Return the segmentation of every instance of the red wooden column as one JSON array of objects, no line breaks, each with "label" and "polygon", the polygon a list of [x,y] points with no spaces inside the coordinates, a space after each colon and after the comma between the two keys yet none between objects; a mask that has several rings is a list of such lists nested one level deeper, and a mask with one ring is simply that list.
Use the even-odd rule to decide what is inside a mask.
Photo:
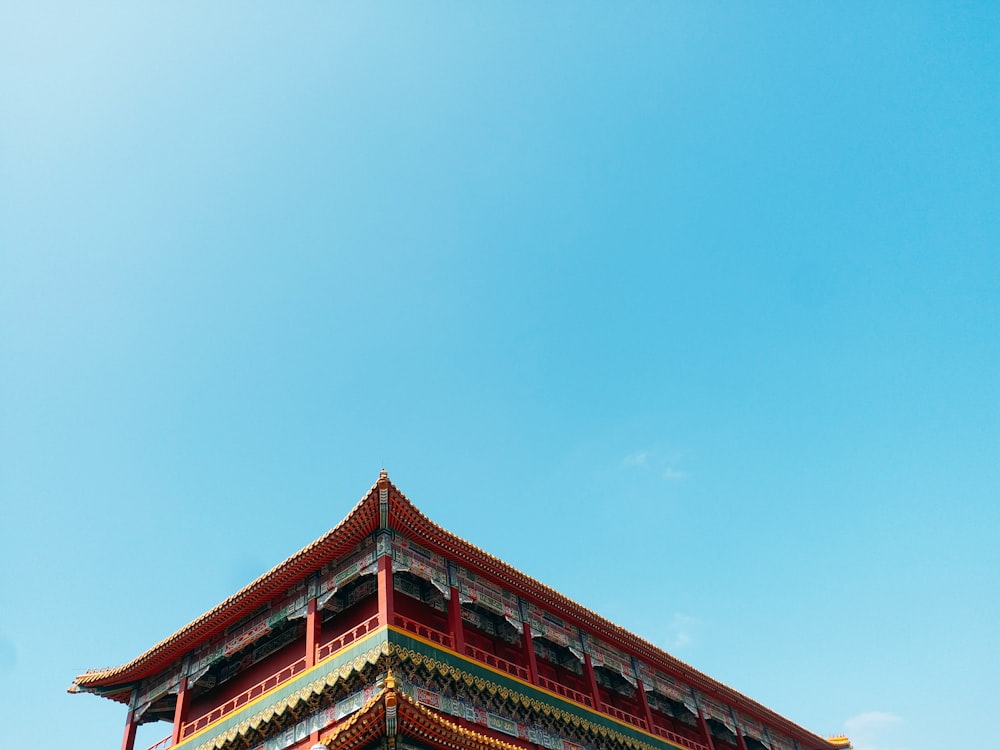
[{"label": "red wooden column", "polygon": [[748,750],[744,737],[740,728],[739,724],[737,722],[736,728],[737,730],[738,746],[740,750]]},{"label": "red wooden column", "polygon": [[393,593],[392,558],[388,555],[382,555],[377,561],[378,614],[379,626],[390,625],[393,617]]},{"label": "red wooden column", "polygon": [[458,588],[453,585],[450,589],[450,598],[448,604],[449,625],[450,633],[453,639],[456,652],[463,655],[465,654],[464,628],[461,612],[461,603]]},{"label": "red wooden column", "polygon": [[528,667],[529,674],[532,684],[538,685],[538,672],[536,656],[533,645],[533,639],[530,626],[527,622],[523,622],[523,645],[525,661]]},{"label": "red wooden column", "polygon": [[706,745],[709,750],[715,750],[714,744],[703,712],[699,706],[698,712],[699,724],[704,736]]},{"label": "red wooden column", "polygon": [[317,609],[317,604],[316,599],[311,599],[308,604],[306,624],[306,652],[305,656],[307,669],[315,665],[317,654],[317,645],[320,638],[321,622],[321,614]]},{"label": "red wooden column", "polygon": [[595,710],[602,711],[602,703],[599,689],[591,658],[588,653],[584,653],[585,671],[587,675],[590,687]]},{"label": "red wooden column", "polygon": [[182,676],[179,688],[175,709],[172,736],[172,746],[176,746],[179,742],[181,737],[181,731],[185,714],[187,713],[190,697],[187,688],[187,678]]},{"label": "red wooden column", "polygon": [[[306,624],[306,670],[316,664],[318,652],[318,643],[321,638],[322,612],[317,606],[317,600],[313,598],[308,602]],[[319,730],[312,730],[309,736],[310,748],[319,741]]]},{"label": "red wooden column", "polygon": [[134,720],[134,712],[129,709],[127,716],[121,748],[121,750],[134,750],[134,745],[136,737],[137,724]]},{"label": "red wooden column", "polygon": [[637,687],[644,718],[647,723],[647,728],[650,733],[653,733],[654,729],[654,725],[653,718],[644,686],[641,680],[637,678]]}]

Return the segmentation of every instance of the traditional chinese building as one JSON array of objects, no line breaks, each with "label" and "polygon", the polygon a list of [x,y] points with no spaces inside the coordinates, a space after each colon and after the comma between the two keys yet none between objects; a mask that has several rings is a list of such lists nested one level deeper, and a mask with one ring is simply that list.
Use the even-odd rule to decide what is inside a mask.
[{"label": "traditional chinese building", "polygon": [[824,739],[630,633],[430,521],[392,484],[384,470],[375,486],[336,527],[194,621],[123,666],[78,675],[69,691],[93,693],[128,706],[121,750],[133,750],[138,724],[169,721],[171,733],[148,750],[304,750],[319,745],[335,750],[682,750],[842,750],[850,746],[845,737]]}]

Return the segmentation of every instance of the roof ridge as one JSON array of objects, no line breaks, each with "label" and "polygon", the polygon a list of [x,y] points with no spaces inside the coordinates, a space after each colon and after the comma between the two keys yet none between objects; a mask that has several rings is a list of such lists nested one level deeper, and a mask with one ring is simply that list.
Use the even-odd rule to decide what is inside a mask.
[{"label": "roof ridge", "polygon": [[[389,480],[389,486],[408,509],[438,533],[470,549],[487,561],[510,573],[514,579],[508,583],[525,583],[553,600],[546,605],[554,606],[560,610],[552,614],[568,615],[592,626],[596,625],[616,639],[615,645],[628,651],[647,651],[646,658],[653,662],[650,666],[662,668],[666,664],[671,665],[684,682],[700,682],[699,688],[713,692],[730,704],[734,709],[756,713],[770,718],[771,723],[783,724],[783,729],[796,733],[803,733],[820,742],[829,742],[819,735],[801,726],[743,693],[710,676],[642,637],[615,623],[510,564],[439,525],[425,514]],[[420,534],[420,529],[410,526],[409,530]]]}]

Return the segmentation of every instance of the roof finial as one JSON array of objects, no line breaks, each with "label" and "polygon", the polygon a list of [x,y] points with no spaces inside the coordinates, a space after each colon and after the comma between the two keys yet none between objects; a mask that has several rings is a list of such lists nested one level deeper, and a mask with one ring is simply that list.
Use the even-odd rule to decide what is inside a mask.
[{"label": "roof finial", "polygon": [[385,468],[383,467],[380,472],[380,479],[386,479],[388,478],[388,474]]}]

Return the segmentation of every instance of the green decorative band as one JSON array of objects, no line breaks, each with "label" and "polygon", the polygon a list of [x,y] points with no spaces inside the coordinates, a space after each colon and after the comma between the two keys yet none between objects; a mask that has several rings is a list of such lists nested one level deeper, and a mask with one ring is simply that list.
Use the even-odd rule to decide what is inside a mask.
[{"label": "green decorative band", "polygon": [[634,750],[678,750],[678,746],[592,710],[513,678],[452,652],[395,630],[389,629],[390,652],[401,659],[425,665],[441,674],[491,694],[498,693],[502,699],[516,701],[538,713],[553,716],[566,723],[608,738]]},{"label": "green decorative band", "polygon": [[258,728],[276,715],[281,715],[357,672],[388,654],[387,630],[382,629],[347,648],[226,717],[178,743],[174,750],[217,750],[238,737]]},{"label": "green decorative band", "polygon": [[[564,723],[632,750],[686,750],[675,745],[599,713],[496,671],[458,654],[392,628],[382,628],[231,714],[180,742],[173,750],[220,750],[233,741],[263,727],[274,717],[296,709],[305,702],[385,657],[389,657],[389,662],[403,661],[426,667],[478,691],[518,703],[539,715],[550,716]],[[501,726],[492,728],[505,731]]]}]

